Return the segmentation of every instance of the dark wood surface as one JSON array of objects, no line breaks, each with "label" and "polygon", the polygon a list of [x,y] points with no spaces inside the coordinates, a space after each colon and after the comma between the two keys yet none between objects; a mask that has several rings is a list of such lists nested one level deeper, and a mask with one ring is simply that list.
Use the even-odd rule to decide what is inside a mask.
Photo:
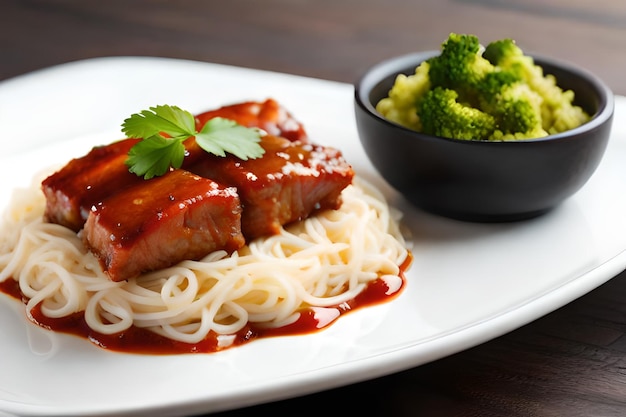
[{"label": "dark wood surface", "polygon": [[[550,55],[579,64],[601,76],[617,94],[626,94],[626,3],[620,0],[345,0],[171,0],[104,0],[0,0],[0,80],[60,63],[99,56],[142,55],[183,58],[271,70],[353,83],[367,66],[390,56],[426,49],[437,49],[450,32],[473,33],[485,41],[512,36],[526,51]],[[218,414],[222,417],[264,415],[506,416],[626,416],[626,273],[622,273],[601,287],[545,317],[494,340],[435,362],[385,377],[307,396]]]}]

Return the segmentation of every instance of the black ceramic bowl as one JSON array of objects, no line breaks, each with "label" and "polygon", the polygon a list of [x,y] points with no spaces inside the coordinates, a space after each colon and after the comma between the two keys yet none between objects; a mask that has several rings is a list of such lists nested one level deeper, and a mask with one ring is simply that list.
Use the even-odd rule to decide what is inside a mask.
[{"label": "black ceramic bowl", "polygon": [[586,71],[569,64],[534,55],[535,62],[543,68],[545,73],[555,75],[560,88],[574,90],[576,103],[593,116],[590,121],[572,130],[538,139],[497,142],[448,139],[419,133],[387,120],[375,110],[376,103],[387,95],[399,73],[410,75],[422,61],[436,55],[439,51],[429,51],[389,59],[370,68],[355,86],[355,112],[358,131],[364,150],[374,166],[386,181],[405,196],[411,202],[422,209],[448,217],[471,221],[491,222],[527,219],[548,211],[578,191],[589,179],[602,159],[609,138],[614,108],[614,99],[611,91],[600,79]]}]

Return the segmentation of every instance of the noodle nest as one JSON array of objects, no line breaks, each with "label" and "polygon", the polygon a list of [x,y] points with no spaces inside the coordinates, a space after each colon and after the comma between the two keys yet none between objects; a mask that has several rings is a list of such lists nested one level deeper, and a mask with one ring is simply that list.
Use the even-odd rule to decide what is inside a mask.
[{"label": "noodle nest", "polygon": [[328,210],[282,229],[279,234],[254,240],[233,255],[219,250],[198,261],[188,261],[123,282],[111,282],[103,272],[96,259],[83,245],[78,235],[65,227],[42,221],[45,201],[37,180],[28,188],[15,190],[3,217],[0,232],[0,281],[15,279],[27,301],[26,308],[29,312],[39,304],[43,315],[52,318],[60,318],[82,311],[90,329],[103,334],[114,334],[135,326],[147,329],[173,340],[197,344],[212,331],[220,335],[232,335],[249,323],[270,328],[285,326],[297,320],[302,308],[336,306],[355,298],[369,283],[379,278],[399,283],[401,266],[407,258],[408,252],[398,226],[401,214],[390,209],[381,193],[370,184],[358,177],[342,192],[343,205],[337,210]]}]

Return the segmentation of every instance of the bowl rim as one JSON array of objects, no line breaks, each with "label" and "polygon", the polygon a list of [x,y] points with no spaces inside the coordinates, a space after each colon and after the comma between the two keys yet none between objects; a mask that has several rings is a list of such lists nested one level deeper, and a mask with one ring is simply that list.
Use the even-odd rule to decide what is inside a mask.
[{"label": "bowl rim", "polygon": [[524,53],[533,58],[540,67],[545,64],[562,69],[578,77],[586,79],[596,92],[598,96],[598,109],[587,122],[573,129],[539,138],[502,141],[470,140],[441,137],[431,135],[416,131],[389,120],[376,111],[375,106],[369,99],[370,91],[383,80],[391,76],[407,72],[403,71],[409,68],[408,74],[412,74],[417,66],[425,60],[440,54],[441,50],[426,50],[392,57],[381,61],[369,67],[354,84],[354,96],[357,105],[367,113],[389,127],[399,129],[421,137],[448,141],[457,143],[474,144],[505,146],[519,146],[520,143],[553,141],[574,136],[584,132],[596,129],[612,118],[614,110],[614,95],[612,91],[601,78],[588,70],[569,61],[534,53]]}]

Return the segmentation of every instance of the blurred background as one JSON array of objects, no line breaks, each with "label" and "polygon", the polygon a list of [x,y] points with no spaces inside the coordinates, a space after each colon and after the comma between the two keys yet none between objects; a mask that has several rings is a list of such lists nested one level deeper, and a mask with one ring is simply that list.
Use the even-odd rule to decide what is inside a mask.
[{"label": "blurred background", "polygon": [[130,55],[164,56],[260,68],[352,83],[369,65],[390,56],[427,49],[437,49],[450,32],[473,33],[485,42],[506,37],[514,38],[525,51],[551,55],[576,63],[596,72],[618,93],[626,94],[626,78],[622,76],[626,54],[626,2],[618,0],[264,0],[132,0],[1,0],[0,5],[0,80],[55,64],[99,56]]}]

